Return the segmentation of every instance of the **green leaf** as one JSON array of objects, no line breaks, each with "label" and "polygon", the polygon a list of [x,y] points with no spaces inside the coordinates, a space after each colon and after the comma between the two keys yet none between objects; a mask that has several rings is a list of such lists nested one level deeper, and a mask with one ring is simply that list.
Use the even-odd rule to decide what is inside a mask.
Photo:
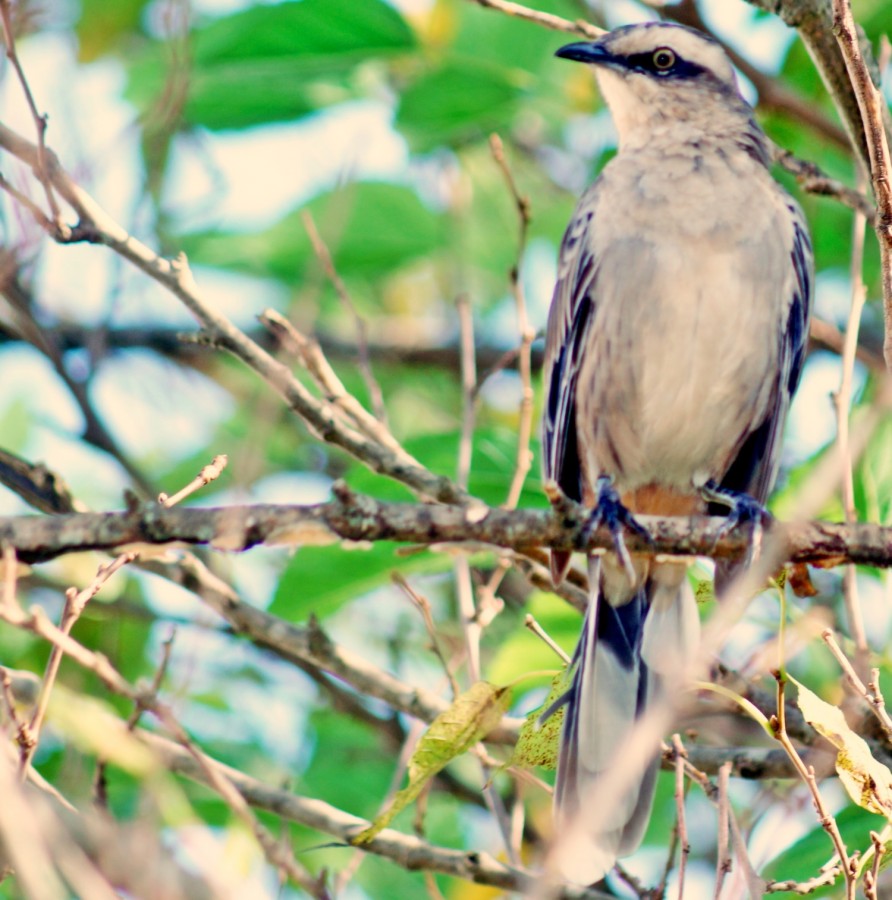
[{"label": "green leaf", "polygon": [[[312,759],[298,782],[299,791],[308,795],[324,797],[330,804],[365,818],[374,814],[393,777],[394,755],[379,731],[366,722],[323,706],[314,710],[309,719],[308,746],[312,746]],[[361,777],[346,777],[349,773],[361,773]]]},{"label": "green leaf", "polygon": [[564,705],[555,709],[542,721],[541,716],[559,701],[569,689],[572,677],[569,667],[565,667],[554,677],[548,694],[542,706],[528,714],[520,733],[509,764],[527,767],[537,766],[550,770],[556,770],[560,735],[564,717]]},{"label": "green leaf", "polygon": [[520,72],[513,73],[484,60],[464,58],[448,62],[422,77],[403,91],[396,117],[396,126],[409,137],[415,150],[424,152],[442,144],[458,144],[485,137],[493,130],[502,127],[510,120],[514,104],[521,95]]},{"label": "green leaf", "polygon": [[[573,67],[554,57],[555,49],[569,41],[566,35],[547,34],[519,18],[482,11],[474,5],[461,3],[455,13],[458,19],[458,29],[452,44],[453,51],[469,59],[483,59],[500,66],[523,71],[536,75],[537,83],[543,76],[543,69],[560,74],[571,71]],[[538,11],[550,13],[572,20],[579,17],[579,7],[574,0],[537,0],[535,7]]]},{"label": "green leaf", "polygon": [[324,57],[329,61],[340,58],[366,59],[371,55],[410,49],[415,43],[412,31],[394,7],[381,0],[300,0],[296,2],[256,5],[215,21],[196,32],[194,55],[199,65],[238,60]]},{"label": "green leaf", "polygon": [[444,219],[424,206],[413,189],[393,184],[364,182],[350,185],[315,198],[302,209],[293,211],[265,231],[247,233],[225,232],[203,232],[180,236],[181,245],[193,262],[270,277],[292,284],[312,257],[312,248],[302,221],[303,209],[311,214],[330,250],[340,274],[368,276],[385,273],[415,258],[435,252],[442,244]]},{"label": "green leaf", "polygon": [[163,103],[165,115],[179,116],[184,124],[217,130],[234,129],[295,119],[330,103],[342,101],[361,93],[353,84],[352,73],[356,66],[372,58],[405,51],[415,46],[414,35],[398,12],[383,0],[301,0],[297,2],[258,5],[215,20],[193,32],[187,64],[172,45],[153,43],[131,64],[127,96],[144,110]]},{"label": "green leaf", "polygon": [[386,827],[399,812],[416,799],[427,782],[449,762],[469,749],[498,725],[510,702],[509,689],[478,681],[467,691],[458,697],[449,708],[435,718],[419,742],[409,762],[408,769],[409,784],[395,795],[393,799],[375,819],[371,826],[359,834],[352,842],[357,845],[367,843]]},{"label": "green leaf", "polygon": [[[510,428],[492,427],[475,430],[472,466],[469,481],[469,491],[489,505],[498,506],[505,501],[515,462],[517,434]],[[417,436],[402,442],[405,449],[430,470],[450,477],[454,476],[460,438],[458,430]],[[408,500],[410,496],[405,488],[358,465],[347,478],[351,488],[384,499]],[[526,479],[519,503],[520,507],[544,507],[547,503],[541,484],[538,468],[534,465]],[[538,453],[538,441],[533,440],[531,450]]]},{"label": "green leaf", "polygon": [[340,544],[328,546],[310,546],[306,551],[298,550],[281,577],[269,612],[292,621],[304,621],[313,613],[321,618],[330,615],[346,603],[364,595],[388,581],[392,571],[399,569],[404,575],[409,573],[445,571],[451,567],[451,561],[447,556],[423,550],[406,557],[398,557],[394,552],[400,545],[382,540],[373,544]]}]

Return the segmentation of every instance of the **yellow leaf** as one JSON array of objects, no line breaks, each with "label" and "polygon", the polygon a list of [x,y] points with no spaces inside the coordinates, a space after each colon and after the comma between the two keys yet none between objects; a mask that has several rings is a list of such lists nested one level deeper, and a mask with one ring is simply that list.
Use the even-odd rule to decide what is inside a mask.
[{"label": "yellow leaf", "polygon": [[553,678],[550,690],[542,706],[527,715],[509,764],[527,767],[537,766],[551,770],[556,769],[560,734],[564,716],[564,706],[555,707],[543,720],[544,715],[559,702],[570,687],[571,677],[568,668],[564,668]]},{"label": "yellow leaf", "polygon": [[892,820],[892,771],[873,757],[866,741],[849,727],[841,710],[822,700],[802,684],[791,678],[798,690],[798,705],[806,721],[837,748],[836,768],[841,781],[854,802],[862,808]]},{"label": "yellow leaf", "polygon": [[436,717],[420,740],[408,764],[409,784],[396,794],[388,806],[378,815],[370,826],[353,839],[354,844],[367,843],[389,824],[395,816],[418,796],[427,782],[447,764],[483,738],[498,725],[509,704],[510,696],[508,689],[485,682],[478,682],[457,698],[449,708]]}]

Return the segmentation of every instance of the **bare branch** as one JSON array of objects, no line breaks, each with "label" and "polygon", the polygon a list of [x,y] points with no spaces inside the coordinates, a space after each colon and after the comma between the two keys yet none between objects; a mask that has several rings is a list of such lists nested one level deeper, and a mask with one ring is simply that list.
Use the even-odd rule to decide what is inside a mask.
[{"label": "bare branch", "polygon": [[829,812],[817,783],[814,767],[806,765],[802,760],[786,731],[784,689],[786,680],[782,673],[777,673],[777,713],[772,722],[776,737],[796,768],[801,778],[810,791],[820,824],[828,834],[840,863],[840,867],[846,883],[846,900],[855,900],[856,881],[854,870],[854,859],[849,857],[835,818]]},{"label": "bare branch", "polygon": [[853,210],[862,214],[868,222],[873,223],[876,217],[876,211],[874,205],[861,191],[850,188],[839,181],[824,174],[815,163],[800,159],[789,151],[774,147],[774,160],[783,169],[794,176],[802,190],[816,195],[831,197]]},{"label": "bare branch", "polygon": [[[316,505],[261,504],[215,508],[168,508],[147,504],[124,512],[67,514],[49,518],[33,516],[0,517],[0,543],[15,547],[21,560],[31,562],[47,560],[69,552],[116,548],[129,544],[207,544],[219,550],[242,550],[259,545],[327,544],[335,540],[362,541],[390,540],[427,545],[466,543],[506,548],[521,552],[543,547],[592,552],[612,549],[612,538],[606,528],[587,533],[585,508],[568,502],[559,512],[538,509],[508,510],[487,507],[381,502],[336,486],[336,499]],[[892,528],[866,523],[841,524],[817,521],[788,523],[774,522],[766,532],[782,544],[784,560],[831,566],[847,561],[879,567],[892,567]],[[630,552],[732,558],[746,554],[750,537],[745,526],[726,532],[724,518],[697,517],[687,518],[642,516],[638,518],[650,539],[630,533],[625,539]]]},{"label": "bare branch", "polygon": [[6,55],[15,72],[23,93],[37,133],[37,165],[35,169],[38,179],[44,189],[52,218],[47,222],[55,228],[61,227],[61,216],[48,173],[46,162],[47,150],[45,140],[47,125],[47,116],[39,112],[29,84],[16,51],[10,0],[0,0],[0,17],[2,21],[4,41],[6,46]]},{"label": "bare branch", "polygon": [[571,21],[558,16],[531,8],[509,0],[469,0],[480,6],[501,12],[509,16],[518,18],[535,23],[549,29],[570,33],[575,33],[590,39],[595,39],[603,35],[604,31],[582,20]]},{"label": "bare branch", "polygon": [[865,684],[855,668],[842,651],[831,629],[826,629],[821,637],[840,666],[847,680],[854,690],[866,703],[876,717],[886,735],[888,740],[892,741],[892,721],[885,707],[885,701],[878,688],[878,679],[874,676],[869,686]]},{"label": "bare branch", "polygon": [[491,154],[503,175],[517,212],[518,222],[518,242],[516,259],[508,276],[514,297],[520,340],[518,351],[518,368],[521,381],[521,400],[520,404],[515,467],[504,506],[511,508],[516,506],[532,463],[532,453],[530,448],[533,420],[533,402],[531,349],[535,334],[528,317],[526,300],[521,275],[521,269],[526,248],[531,212],[529,199],[520,193],[515,179],[504,153],[504,147],[498,134],[493,134],[490,139]]},{"label": "bare branch", "polygon": [[184,499],[215,480],[221,475],[228,462],[228,458],[224,453],[214,457],[211,463],[203,467],[199,474],[188,484],[172,495],[160,494],[158,498],[158,503],[167,508],[173,507]]},{"label": "bare branch", "polygon": [[[206,768],[211,767],[221,771],[251,805],[338,838],[347,844],[370,825],[367,821],[342,811],[320,800],[301,797],[268,787],[255,779],[206,757],[207,766],[203,767],[190,755],[175,743],[145,731],[137,731],[139,738],[155,751],[170,770],[197,781],[207,783]],[[362,845],[364,850],[387,858],[404,868],[414,871],[423,869],[509,890],[522,891],[532,883],[532,878],[522,870],[509,867],[483,852],[453,850],[435,846],[416,837],[385,828],[372,840]],[[558,896],[567,900],[606,900],[607,895],[595,890],[567,886]]]}]

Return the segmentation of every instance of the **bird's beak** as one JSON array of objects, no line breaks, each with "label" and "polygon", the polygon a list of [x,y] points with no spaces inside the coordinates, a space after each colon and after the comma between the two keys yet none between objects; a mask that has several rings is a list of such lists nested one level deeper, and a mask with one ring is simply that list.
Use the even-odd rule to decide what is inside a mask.
[{"label": "bird's beak", "polygon": [[562,47],[554,53],[558,57],[591,64],[603,64],[614,60],[612,55],[600,42],[577,42]]}]

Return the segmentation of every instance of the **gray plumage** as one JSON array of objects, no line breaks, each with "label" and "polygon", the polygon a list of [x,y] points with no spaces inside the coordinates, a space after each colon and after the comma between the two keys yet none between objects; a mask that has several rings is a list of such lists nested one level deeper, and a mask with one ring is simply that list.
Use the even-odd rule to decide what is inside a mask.
[{"label": "gray plumage", "polygon": [[[545,478],[570,497],[595,507],[606,476],[631,513],[696,515],[722,495],[733,508],[748,496],[763,505],[776,478],[783,423],[803,365],[813,278],[811,248],[802,211],[770,175],[768,142],[736,86],[733,69],[718,44],[682,26],[653,23],[618,29],[597,41],[563,47],[558,55],[592,64],[620,136],[618,152],[582,197],[564,237],[546,339],[543,445]],[[696,609],[682,565],[635,557],[633,581],[611,553],[591,567],[592,597],[574,660],[574,678],[567,696],[555,795],[559,828],[584,825],[586,798],[600,773],[607,769],[635,720],[659,696],[662,680],[695,651],[698,631]],[[621,855],[637,849],[649,817],[657,764],[656,760],[635,792],[605,816],[600,810],[585,848],[562,866],[567,876],[584,884],[600,879]],[[556,581],[565,573],[569,555],[555,553],[552,566]],[[721,584],[734,572],[727,565],[716,570]]]}]

